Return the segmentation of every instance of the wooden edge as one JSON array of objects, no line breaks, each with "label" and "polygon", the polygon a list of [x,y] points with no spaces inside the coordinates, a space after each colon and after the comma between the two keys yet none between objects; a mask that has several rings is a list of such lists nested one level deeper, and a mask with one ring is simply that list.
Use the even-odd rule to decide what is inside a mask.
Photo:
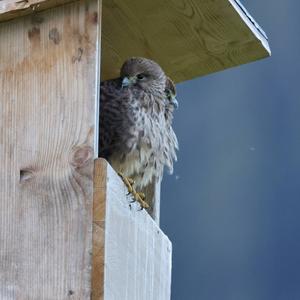
[{"label": "wooden edge", "polygon": [[96,159],[94,162],[94,185],[93,208],[93,244],[92,267],[92,299],[95,300],[103,299],[104,277],[104,251],[105,229],[105,207],[107,170],[107,162],[103,159]]},{"label": "wooden edge", "polygon": [[155,186],[153,202],[154,202],[153,209],[153,214],[152,216],[153,218],[156,222],[159,227],[160,219],[160,205],[161,187],[161,178],[160,178],[155,181]]},{"label": "wooden edge", "polygon": [[252,32],[255,36],[261,42],[263,46],[266,50],[269,56],[271,55],[271,50],[268,41],[268,39],[266,34],[251,15],[244,6],[243,6],[239,0],[229,0],[230,3],[234,8],[239,15],[247,25]]},{"label": "wooden edge", "polygon": [[4,0],[0,1],[0,22],[2,22],[6,21],[33,13],[68,3],[76,1],[77,0],[21,0],[15,1],[7,0]]},{"label": "wooden edge", "polygon": [[94,127],[95,132],[94,133],[95,138],[94,141],[94,156],[95,160],[98,156],[99,150],[99,133],[100,125],[99,127],[100,117],[100,84],[99,84],[101,80],[101,52],[102,24],[102,0],[98,0],[98,15],[100,19],[99,24],[99,26],[97,26],[97,35],[98,41],[96,51],[97,52],[95,82],[97,82],[96,89],[95,98],[95,109],[94,114],[95,120],[95,124],[97,124],[98,125]]}]

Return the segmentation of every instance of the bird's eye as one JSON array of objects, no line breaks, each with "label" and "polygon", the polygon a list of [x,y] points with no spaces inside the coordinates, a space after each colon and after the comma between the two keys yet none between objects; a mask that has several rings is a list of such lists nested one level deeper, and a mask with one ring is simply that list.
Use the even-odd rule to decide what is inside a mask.
[{"label": "bird's eye", "polygon": [[145,78],[145,75],[143,74],[138,74],[137,77],[138,80],[141,80]]}]

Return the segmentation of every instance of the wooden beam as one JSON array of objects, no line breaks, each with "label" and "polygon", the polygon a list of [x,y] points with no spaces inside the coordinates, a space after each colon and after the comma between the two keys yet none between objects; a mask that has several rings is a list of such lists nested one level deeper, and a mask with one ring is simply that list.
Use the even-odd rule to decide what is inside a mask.
[{"label": "wooden beam", "polygon": [[130,203],[131,197],[126,195],[127,190],[120,178],[103,158],[95,160],[94,191],[93,260],[92,300],[107,299],[138,300],[149,299],[170,300],[171,275],[171,255],[172,247],[171,243],[146,211],[140,211],[137,203]]},{"label": "wooden beam", "polygon": [[266,37],[262,35],[247,13],[237,4],[236,0],[178,0],[168,1],[154,0],[150,1],[144,0],[103,0],[102,38],[102,73],[101,77],[104,81],[118,76],[120,67],[127,58],[133,56],[142,56],[154,59],[161,65],[168,75],[177,82],[183,81],[250,62],[269,56],[270,52]]},{"label": "wooden beam", "polygon": [[93,168],[96,136],[95,128],[98,124],[95,118],[96,102],[98,98],[98,60],[100,12],[100,2],[96,0],[76,2],[0,24],[0,187],[0,299],[78,299],[89,299],[90,295],[92,235]]}]

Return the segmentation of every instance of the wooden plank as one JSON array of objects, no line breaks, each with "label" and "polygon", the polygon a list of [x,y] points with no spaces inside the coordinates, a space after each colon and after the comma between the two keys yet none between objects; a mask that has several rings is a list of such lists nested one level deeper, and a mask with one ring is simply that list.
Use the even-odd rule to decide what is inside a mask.
[{"label": "wooden plank", "polygon": [[76,0],[0,0],[0,22],[7,21],[18,17],[23,16],[40,11],[61,5],[71,2],[73,2]]},{"label": "wooden plank", "polygon": [[0,176],[0,299],[36,300],[89,299],[91,290],[92,213],[93,181],[93,167],[95,135],[95,111],[98,88],[97,74],[99,34],[99,0],[74,2],[74,3],[0,24]]},{"label": "wooden plank", "polygon": [[127,190],[120,178],[104,159],[97,159],[95,163],[94,202],[94,234],[93,239],[94,243],[93,260],[93,300],[105,299],[116,300],[120,299],[125,300],[157,300],[170,300],[171,272],[171,256],[172,244],[145,210],[140,211],[137,203],[130,204],[131,198],[127,195]]},{"label": "wooden plank", "polygon": [[258,30],[249,19],[249,17],[234,0],[175,0],[169,1],[154,0],[150,1],[132,0],[103,0],[102,38],[102,72],[101,77],[104,81],[118,76],[120,67],[127,58],[133,56],[142,56],[151,58],[158,62],[170,77],[179,82],[253,61],[269,56],[270,52],[267,40]]}]

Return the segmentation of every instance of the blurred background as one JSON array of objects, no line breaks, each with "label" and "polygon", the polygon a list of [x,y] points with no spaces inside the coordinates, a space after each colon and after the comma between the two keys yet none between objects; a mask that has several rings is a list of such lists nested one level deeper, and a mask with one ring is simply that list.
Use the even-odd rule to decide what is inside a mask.
[{"label": "blurred background", "polygon": [[300,300],[300,99],[299,95],[300,47],[300,2],[296,0],[243,0],[243,4],[268,34],[273,57],[177,85],[180,106],[175,116],[174,126],[179,139],[180,151],[173,176],[165,175],[162,188],[161,227],[173,243],[173,261],[172,300]]}]

